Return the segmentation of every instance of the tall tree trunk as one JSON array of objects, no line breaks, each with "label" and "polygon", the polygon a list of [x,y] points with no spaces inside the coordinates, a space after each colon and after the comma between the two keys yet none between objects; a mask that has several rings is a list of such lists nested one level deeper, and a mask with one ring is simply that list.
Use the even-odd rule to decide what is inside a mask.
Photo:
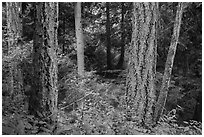
[{"label": "tall tree trunk", "polygon": [[176,51],[179,35],[181,23],[182,15],[184,7],[184,3],[181,2],[179,3],[178,4],[177,10],[176,17],[174,25],[174,28],[172,36],[171,43],[169,49],[165,66],[164,76],[163,77],[162,84],[159,96],[157,102],[155,110],[155,121],[158,121],[163,112],[164,106],[165,108],[166,99],[168,94],[168,90],[170,82],[170,79],[172,71],[174,59]]},{"label": "tall tree trunk", "polygon": [[157,14],[158,3],[148,3],[134,3],[133,15],[132,26],[133,24],[132,43],[128,52],[129,58],[128,69],[128,73],[126,81],[127,90],[126,91],[128,108],[131,110],[134,115],[134,120],[137,120],[141,124],[148,126],[152,126],[154,124],[153,119],[153,108],[155,101],[155,85],[154,85],[156,69],[156,57],[157,51],[156,53],[157,46],[156,39],[157,41],[156,34],[156,28]]},{"label": "tall tree trunk", "polygon": [[186,50],[185,52],[184,50],[183,58],[184,56],[184,61],[182,65],[183,67],[183,74],[186,78],[188,76],[189,72],[189,57],[188,50]]},{"label": "tall tree trunk", "polygon": [[111,69],[111,47],[110,34],[111,36],[110,31],[110,15],[109,11],[110,3],[108,2],[106,2],[106,14],[107,18],[106,23],[106,34],[107,38],[106,39],[107,53],[107,69]]},{"label": "tall tree trunk", "polygon": [[195,108],[194,113],[193,119],[199,121],[203,122],[202,121],[202,91],[199,91],[199,93],[196,100],[197,101],[196,104]]},{"label": "tall tree trunk", "polygon": [[39,3],[35,3],[35,12],[34,19],[35,25],[33,51],[33,79],[32,88],[30,93],[29,106],[29,111],[33,114],[37,115],[41,117],[50,118],[51,123],[56,121],[57,103],[58,96],[57,81],[57,61],[56,52],[58,45],[57,37],[58,21],[58,3],[48,2],[41,2]]},{"label": "tall tree trunk", "polygon": [[7,28],[8,28],[7,32],[10,39],[9,39],[8,43],[11,49],[12,44],[14,46],[16,46],[17,42],[17,40],[21,38],[22,34],[22,19],[20,18],[22,10],[21,12],[21,3],[19,2],[8,2],[6,3],[7,11]]},{"label": "tall tree trunk", "polygon": [[81,19],[81,2],[77,2],[75,6],[75,26],[76,32],[77,48],[77,60],[78,70],[78,74],[83,77],[84,75],[84,44],[83,33]]},{"label": "tall tree trunk", "polygon": [[[18,39],[20,39],[22,35],[22,21],[20,17],[21,11],[21,3],[15,2],[8,2],[6,3],[7,13],[7,25],[8,43],[8,55],[11,55],[14,50],[14,48],[16,48],[18,43]],[[9,68],[10,74],[9,82],[10,84],[10,95],[13,95],[14,91],[14,80],[16,68],[16,66],[15,62],[11,62],[10,65],[10,70]]]},{"label": "tall tree trunk", "polygon": [[64,37],[63,42],[63,43],[62,47],[63,45],[62,50],[63,55],[65,53],[66,39],[66,29],[65,31],[66,27],[65,24],[66,26],[66,16],[64,14],[63,23],[63,36],[64,34],[63,39]]},{"label": "tall tree trunk", "polygon": [[124,2],[122,2],[121,5],[122,9],[121,14],[122,17],[121,22],[121,33],[122,31],[121,38],[121,53],[119,61],[117,65],[117,68],[123,68],[124,57],[125,47],[125,37],[124,33],[125,35],[124,26]]}]

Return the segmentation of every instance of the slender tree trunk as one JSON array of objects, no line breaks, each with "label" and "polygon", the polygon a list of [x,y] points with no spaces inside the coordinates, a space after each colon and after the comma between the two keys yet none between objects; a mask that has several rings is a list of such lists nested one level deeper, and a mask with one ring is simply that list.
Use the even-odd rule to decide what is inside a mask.
[{"label": "slender tree trunk", "polygon": [[34,20],[35,24],[33,52],[33,77],[32,88],[30,93],[29,106],[29,111],[33,114],[37,115],[41,117],[50,118],[51,123],[56,121],[57,103],[58,94],[57,83],[57,61],[56,52],[58,45],[57,37],[58,21],[58,3],[50,2],[38,2],[40,3],[35,3],[35,11]]},{"label": "slender tree trunk", "polygon": [[77,60],[78,70],[78,74],[83,77],[84,75],[84,44],[83,33],[81,19],[81,2],[77,2],[75,6],[75,26],[76,32],[77,48]]},{"label": "slender tree trunk", "polygon": [[184,56],[183,54],[184,60],[182,67],[183,65],[183,73],[185,77],[188,76],[189,72],[189,57],[187,49],[185,52],[184,50]]},{"label": "slender tree trunk", "polygon": [[64,54],[65,53],[66,39],[66,32],[65,28],[66,30],[65,24],[66,26],[66,16],[64,14],[63,23],[63,36],[64,34],[63,39],[64,37],[63,42],[62,53]]},{"label": "slender tree trunk", "polygon": [[109,11],[110,3],[108,2],[106,2],[106,14],[107,18],[106,23],[106,34],[107,38],[106,39],[107,53],[107,69],[111,69],[111,47],[110,34],[111,36],[110,31],[110,15]]},{"label": "slender tree trunk", "polygon": [[[23,21],[21,17],[22,15],[22,2],[17,2],[17,6],[18,18],[18,33],[19,41],[22,41],[17,43],[19,45],[17,46],[22,46],[23,42],[22,43],[23,29],[23,24],[22,26],[23,22],[21,21]],[[17,91],[22,92],[23,90],[23,76],[22,72],[23,74],[22,70],[15,65],[16,70],[15,68],[14,71],[15,69],[15,73],[16,79],[15,78],[17,85]]]},{"label": "slender tree trunk", "polygon": [[154,125],[153,116],[153,108],[155,101],[155,85],[154,85],[156,69],[156,52],[157,46],[156,39],[157,41],[156,34],[156,26],[157,16],[156,11],[157,13],[158,3],[144,3],[134,3],[133,16],[132,24],[133,26],[132,40],[130,48],[128,55],[129,55],[128,74],[126,81],[127,91],[126,89],[127,100],[127,104],[129,109],[134,115],[134,120],[143,125],[150,126]]},{"label": "slender tree trunk", "polygon": [[[15,2],[8,2],[6,3],[7,13],[7,25],[8,43],[8,55],[11,55],[14,50],[14,48],[16,48],[18,43],[18,39],[20,39],[22,35],[22,21],[20,17],[21,9],[21,3]],[[10,65],[10,70],[9,68],[10,74],[9,82],[10,84],[10,95],[13,95],[14,91],[14,79],[16,70],[16,66],[15,62],[11,62]]]},{"label": "slender tree trunk", "polygon": [[122,31],[121,38],[121,53],[119,61],[117,65],[117,68],[123,68],[124,57],[125,47],[125,37],[124,33],[125,35],[124,26],[124,2],[122,2],[121,5],[122,8],[121,15],[122,13],[121,17],[122,15],[121,24],[121,33]]},{"label": "slender tree trunk", "polygon": [[200,91],[197,97],[196,102],[197,100],[195,108],[194,113],[193,119],[199,121],[203,122],[202,121],[202,91]]},{"label": "slender tree trunk", "polygon": [[164,76],[163,77],[162,84],[159,96],[157,102],[155,110],[155,120],[158,121],[163,112],[163,110],[165,106],[166,100],[168,94],[168,90],[170,82],[170,79],[172,71],[174,59],[176,51],[178,39],[179,37],[180,28],[181,24],[182,15],[184,7],[184,3],[180,2],[178,5],[177,10],[175,22],[174,27],[173,33],[170,46],[169,49],[165,66]]}]

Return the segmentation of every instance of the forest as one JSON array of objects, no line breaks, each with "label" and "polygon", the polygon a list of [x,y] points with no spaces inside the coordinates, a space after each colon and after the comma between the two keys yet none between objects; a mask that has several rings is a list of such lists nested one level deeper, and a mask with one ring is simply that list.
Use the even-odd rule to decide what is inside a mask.
[{"label": "forest", "polygon": [[2,135],[202,135],[202,2],[2,2],[2,102]]}]

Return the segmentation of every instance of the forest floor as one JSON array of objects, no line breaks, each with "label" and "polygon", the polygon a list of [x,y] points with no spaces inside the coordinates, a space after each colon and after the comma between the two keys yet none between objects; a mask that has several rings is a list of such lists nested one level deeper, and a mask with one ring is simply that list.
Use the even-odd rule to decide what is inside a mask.
[{"label": "forest floor", "polygon": [[192,121],[184,121],[185,125],[178,124],[174,110],[170,111],[168,114],[163,116],[156,127],[149,129],[145,128],[132,119],[128,114],[128,110],[125,103],[125,78],[123,74],[117,76],[107,78],[107,76],[103,75],[104,77],[90,73],[85,79],[80,79],[81,83],[77,82],[77,78],[74,73],[68,77],[62,78],[59,82],[59,103],[58,120],[57,125],[52,125],[48,124],[45,120],[39,119],[27,113],[27,107],[25,101],[24,96],[19,94],[13,100],[9,97],[4,97],[2,103],[3,107],[2,114],[2,130],[3,134],[26,134],[33,135],[37,134],[44,135],[68,135],[72,134],[77,135],[193,135],[202,134],[202,127],[200,122]]}]

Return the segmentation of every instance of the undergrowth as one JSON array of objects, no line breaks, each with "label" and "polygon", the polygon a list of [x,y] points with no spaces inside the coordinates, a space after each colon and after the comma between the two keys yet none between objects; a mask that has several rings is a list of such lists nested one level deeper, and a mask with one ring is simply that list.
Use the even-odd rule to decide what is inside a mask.
[{"label": "undergrowth", "polygon": [[3,111],[2,128],[3,134],[14,134],[12,135],[20,134],[59,135],[130,135],[146,135],[150,134],[171,135],[193,135],[202,134],[202,128],[201,123],[194,121],[185,121],[183,125],[177,123],[177,108],[173,109],[164,115],[163,116],[156,127],[149,129],[144,128],[132,119],[131,118],[128,113],[125,102],[125,83],[124,79],[119,78],[114,80],[108,79],[110,80],[104,79],[90,72],[86,74],[86,78],[80,80],[76,77],[76,73],[70,73],[66,75],[66,78],[62,78],[60,82],[64,84],[59,85],[59,96],[65,95],[59,102],[58,119],[56,124],[50,125],[45,120],[39,119],[33,116],[28,114],[23,100],[23,96],[16,96],[14,100],[12,100],[8,97],[3,99]]}]

